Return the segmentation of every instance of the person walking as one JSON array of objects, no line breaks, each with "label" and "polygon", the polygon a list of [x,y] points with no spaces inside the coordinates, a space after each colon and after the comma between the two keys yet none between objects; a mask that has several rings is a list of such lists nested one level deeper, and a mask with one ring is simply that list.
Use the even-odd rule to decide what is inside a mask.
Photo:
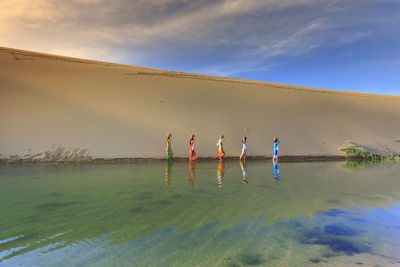
[{"label": "person walking", "polygon": [[172,135],[170,132],[167,136],[166,145],[166,149],[167,157],[166,155],[167,160],[171,160],[173,156],[174,155],[171,147]]},{"label": "person walking", "polygon": [[218,157],[221,161],[222,160],[225,158],[225,153],[223,145],[224,139],[224,135],[221,135],[217,143],[217,145],[219,152]]},{"label": "person walking", "polygon": [[276,138],[275,136],[274,141],[273,153],[273,158],[272,160],[274,164],[278,162],[279,160],[279,149],[278,145],[280,142],[280,141],[277,136]]},{"label": "person walking", "polygon": [[242,151],[240,157],[240,161],[243,161],[241,160],[245,161],[247,157],[247,138],[245,135],[242,139]]},{"label": "person walking", "polygon": [[193,161],[197,159],[197,157],[196,153],[194,149],[195,143],[194,145],[195,141],[195,136],[193,133],[190,138],[190,143],[189,141],[190,147],[190,152],[189,161]]}]

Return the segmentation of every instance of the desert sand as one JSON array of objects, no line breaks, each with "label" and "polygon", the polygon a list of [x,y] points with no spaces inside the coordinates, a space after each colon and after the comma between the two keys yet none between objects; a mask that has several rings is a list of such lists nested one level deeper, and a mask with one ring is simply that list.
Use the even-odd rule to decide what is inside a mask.
[{"label": "desert sand", "polygon": [[248,154],[252,156],[271,156],[273,136],[280,137],[280,155],[294,156],[301,155],[329,156],[344,155],[338,148],[352,141],[380,152],[388,150],[400,154],[400,142],[395,142],[400,136],[400,97],[328,90],[281,84],[168,71],[73,58],[0,47],[0,153],[3,158],[12,155],[24,156],[57,149],[83,157],[88,156],[106,158],[165,158],[165,139],[168,132],[173,134],[172,147],[176,157],[188,157],[190,134],[195,133],[197,138],[196,145],[197,154],[202,157],[212,157],[217,155],[217,142],[220,134],[225,134],[225,149],[228,156],[239,156],[241,149],[241,136],[248,136]]}]

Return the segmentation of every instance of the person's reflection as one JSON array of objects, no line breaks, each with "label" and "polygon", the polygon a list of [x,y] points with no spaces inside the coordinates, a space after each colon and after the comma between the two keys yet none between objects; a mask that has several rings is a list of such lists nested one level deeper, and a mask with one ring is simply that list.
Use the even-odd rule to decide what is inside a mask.
[{"label": "person's reflection", "polygon": [[224,182],[224,178],[223,180],[224,174],[224,161],[220,161],[218,162],[217,175],[217,181],[218,187],[222,187],[222,186]]},{"label": "person's reflection", "polygon": [[276,185],[279,185],[280,183],[281,177],[279,175],[279,164],[276,160],[276,162],[274,162],[273,174],[274,176],[273,180]]},{"label": "person's reflection", "polygon": [[189,161],[189,181],[192,188],[193,188],[194,184],[194,178],[195,174],[196,162],[194,161]]},{"label": "person's reflection", "polygon": [[247,175],[247,163],[245,160],[244,162],[240,161],[240,164],[242,172],[242,183],[244,184],[248,184]]},{"label": "person's reflection", "polygon": [[168,161],[166,164],[165,171],[165,184],[167,189],[169,189],[170,183],[171,183],[172,167],[172,162]]}]

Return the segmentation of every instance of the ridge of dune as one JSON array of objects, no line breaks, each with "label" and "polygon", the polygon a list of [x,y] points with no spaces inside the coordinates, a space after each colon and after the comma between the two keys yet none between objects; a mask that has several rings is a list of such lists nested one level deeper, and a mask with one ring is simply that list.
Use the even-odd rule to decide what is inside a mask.
[{"label": "ridge of dune", "polygon": [[364,145],[376,151],[400,153],[400,142],[395,142],[400,136],[400,96],[383,95],[321,89],[275,83],[162,70],[53,55],[10,48],[0,47],[0,155],[31,154],[55,150],[59,147],[65,147],[67,151],[87,149],[92,156],[111,158],[130,157],[160,158],[164,156],[164,138],[169,131],[173,133],[173,150],[178,157],[186,157],[188,150],[188,136],[194,132],[198,138],[196,146],[199,155],[205,157],[215,156],[217,152],[216,143],[220,134],[226,134],[225,148],[228,156],[237,156],[241,151],[240,137],[247,134],[249,143],[249,156],[270,156],[272,152],[272,137],[277,136],[281,138],[280,154],[290,156],[342,155],[338,148],[350,141]]},{"label": "ridge of dune", "polygon": [[36,57],[59,60],[64,62],[88,64],[95,64],[110,67],[119,67],[128,68],[139,72],[126,73],[126,75],[141,75],[158,76],[178,78],[184,78],[205,80],[246,84],[254,84],[295,90],[307,90],[320,93],[335,94],[342,94],[363,97],[382,97],[386,99],[393,99],[400,100],[400,96],[357,92],[318,88],[303,86],[278,83],[273,82],[252,80],[246,79],[217,76],[176,71],[159,69],[147,67],[143,67],[102,61],[65,56],[32,51],[12,48],[4,47],[0,47],[0,52],[3,52],[12,54],[16,60],[24,60],[24,58],[18,58],[18,55],[32,57]]}]

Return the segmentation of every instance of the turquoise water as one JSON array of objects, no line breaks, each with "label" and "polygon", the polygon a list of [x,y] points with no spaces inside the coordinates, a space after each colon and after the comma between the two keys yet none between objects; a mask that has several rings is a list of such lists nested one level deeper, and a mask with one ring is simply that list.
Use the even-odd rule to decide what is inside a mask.
[{"label": "turquoise water", "polygon": [[285,266],[395,266],[400,264],[400,164],[382,164],[370,165],[338,162],[320,163],[282,163],[275,169],[270,161],[251,161],[244,166],[235,161],[219,162],[190,163],[184,162],[166,163],[162,162],[120,165],[0,165],[0,266]]}]

